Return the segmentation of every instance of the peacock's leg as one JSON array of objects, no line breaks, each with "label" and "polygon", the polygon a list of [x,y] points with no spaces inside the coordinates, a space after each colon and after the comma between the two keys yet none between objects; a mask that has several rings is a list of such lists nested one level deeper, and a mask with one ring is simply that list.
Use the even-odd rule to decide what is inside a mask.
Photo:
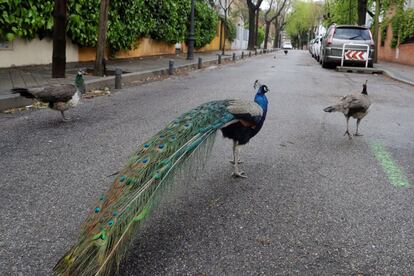
[{"label": "peacock's leg", "polygon": [[[231,165],[232,164],[235,164],[236,160],[236,155],[235,153],[237,149],[237,141],[233,140],[233,160],[230,160]],[[238,158],[237,163],[241,164],[242,163],[244,162],[239,159],[241,158]]]},{"label": "peacock's leg", "polygon": [[[234,162],[234,172],[232,174],[233,177],[236,177],[247,178],[247,177],[246,173],[240,170],[239,170],[238,166],[239,162]],[[239,151],[237,143],[236,144],[233,148],[234,157],[234,161],[237,160],[239,160]]]},{"label": "peacock's leg", "polygon": [[349,139],[352,139],[352,137],[349,131],[349,118],[351,117],[347,116],[346,118],[347,126],[346,133],[345,131],[344,136],[347,135],[348,135]]},{"label": "peacock's leg", "polygon": [[357,119],[356,128],[356,134],[355,132],[354,136],[364,136],[358,132],[359,128],[359,126],[361,119]]},{"label": "peacock's leg", "polygon": [[65,122],[72,120],[71,119],[70,117],[66,117],[63,110],[62,112],[61,110],[62,120]]}]

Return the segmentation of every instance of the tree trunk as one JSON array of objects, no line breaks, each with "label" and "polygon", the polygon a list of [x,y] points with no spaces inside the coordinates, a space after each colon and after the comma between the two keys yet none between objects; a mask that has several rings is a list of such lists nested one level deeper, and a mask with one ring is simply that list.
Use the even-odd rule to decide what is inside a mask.
[{"label": "tree trunk", "polygon": [[264,48],[265,49],[267,49],[268,37],[269,37],[270,27],[271,22],[265,22],[266,25],[265,30]]},{"label": "tree trunk", "polygon": [[99,76],[103,76],[104,72],[104,54],[106,46],[107,25],[108,19],[109,0],[101,0],[100,9],[99,27],[96,53],[95,68],[95,75]]},{"label": "tree trunk", "polygon": [[250,6],[248,3],[249,13],[249,33],[248,46],[248,50],[254,50],[255,42],[255,10],[254,6]]},{"label": "tree trunk", "polygon": [[66,29],[67,7],[67,0],[55,0],[55,6],[53,15],[54,17],[53,42],[52,65],[52,78],[65,78],[66,56]]},{"label": "tree trunk", "polygon": [[278,18],[276,18],[274,22],[275,30],[275,37],[273,45],[273,48],[278,48],[279,40],[279,33]]},{"label": "tree trunk", "polygon": [[358,0],[358,25],[365,25],[366,20],[367,4],[367,0]]},{"label": "tree trunk", "polygon": [[256,11],[256,15],[255,30],[255,43],[254,43],[257,48],[258,48],[261,46],[256,44],[258,44],[258,37],[259,19],[260,9],[257,9]]}]

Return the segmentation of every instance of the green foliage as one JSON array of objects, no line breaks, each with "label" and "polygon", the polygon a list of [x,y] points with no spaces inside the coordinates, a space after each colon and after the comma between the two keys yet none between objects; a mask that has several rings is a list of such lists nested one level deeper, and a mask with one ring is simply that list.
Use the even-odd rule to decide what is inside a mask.
[{"label": "green foliage", "polygon": [[77,1],[68,1],[68,13],[67,34],[70,39],[74,42],[81,46],[89,46],[91,47],[96,46],[97,41],[97,37],[99,17],[100,0],[81,0]]},{"label": "green foliage", "polygon": [[393,35],[391,43],[391,47],[394,48],[405,41],[408,38],[414,36],[414,9],[402,10],[404,9],[398,9],[397,13],[393,16],[391,20],[391,24]]},{"label": "green foliage", "polygon": [[321,6],[311,2],[295,1],[292,6],[292,11],[287,15],[286,22],[286,31],[293,41],[297,41],[301,43],[307,40],[308,33],[317,25],[318,21],[322,14],[322,10]]},{"label": "green foliage", "polygon": [[226,36],[226,39],[232,42],[236,39],[237,35],[237,28],[236,26],[231,20],[227,19],[224,23]]},{"label": "green foliage", "polygon": [[[195,24],[194,29],[195,45],[194,43],[195,48],[200,48],[204,46],[213,40],[216,34],[216,30],[218,22],[218,16],[216,12],[210,8],[208,4],[203,1],[197,1],[195,7]],[[190,17],[188,17],[187,23],[189,28]]]},{"label": "green foliage", "polygon": [[4,39],[11,41],[18,37],[33,39],[37,34],[41,38],[52,33],[53,26],[53,20],[52,16],[53,6],[54,5],[52,0],[45,1],[31,0],[2,0],[0,3],[0,39]]},{"label": "green foliage", "polygon": [[157,27],[155,19],[151,14],[151,10],[145,0],[130,0],[116,1],[110,0],[109,18],[107,40],[107,44],[111,53],[121,50],[128,50],[136,46],[137,38],[148,35],[149,30],[151,30]]},{"label": "green foliage", "polygon": [[334,23],[339,24],[352,24],[350,25],[356,24],[358,19],[357,16],[358,9],[357,4],[358,0],[345,1],[343,0],[328,0],[324,7],[324,15],[325,13],[324,25],[328,26]]},{"label": "green foliage", "polygon": [[181,0],[149,0],[145,1],[145,5],[154,21],[154,26],[149,33],[152,38],[170,43],[174,43],[184,41],[187,35],[187,27],[188,17],[190,13],[191,5],[191,1]]},{"label": "green foliage", "polygon": [[257,42],[257,46],[259,46],[263,43],[265,36],[265,32],[263,27],[259,27],[258,29]]},{"label": "green foliage", "polygon": [[[185,0],[110,0],[109,17],[107,39],[110,51],[115,52],[119,50],[128,50],[134,47],[138,38],[148,36],[154,39],[171,43],[186,41],[188,33],[188,24],[190,15],[191,1]],[[0,39],[6,39],[11,41],[17,37],[32,39],[37,35],[41,37],[52,35],[53,25],[53,18],[52,14],[54,6],[54,0],[0,0]],[[68,0],[68,14],[67,35],[75,43],[81,46],[96,46],[98,29],[100,0]],[[195,25],[196,47],[201,47],[210,42],[216,34],[217,14],[204,0],[196,0]]]}]

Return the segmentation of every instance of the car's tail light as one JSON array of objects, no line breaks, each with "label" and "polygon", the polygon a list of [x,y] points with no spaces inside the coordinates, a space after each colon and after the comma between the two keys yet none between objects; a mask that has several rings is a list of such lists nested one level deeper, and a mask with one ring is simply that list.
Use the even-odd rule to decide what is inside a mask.
[{"label": "car's tail light", "polygon": [[329,34],[328,35],[327,44],[330,45],[333,43],[333,36],[335,32],[335,28],[332,28]]},{"label": "car's tail light", "polygon": [[375,43],[372,36],[371,32],[369,30],[370,40],[370,45],[373,49],[375,47]]},{"label": "car's tail light", "polygon": [[333,43],[333,37],[330,35],[329,35],[327,40],[327,44],[330,45]]}]

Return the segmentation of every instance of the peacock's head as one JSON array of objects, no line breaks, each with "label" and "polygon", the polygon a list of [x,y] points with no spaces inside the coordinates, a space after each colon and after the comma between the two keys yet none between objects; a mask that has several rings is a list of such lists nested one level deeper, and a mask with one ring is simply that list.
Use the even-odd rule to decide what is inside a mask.
[{"label": "peacock's head", "polygon": [[262,85],[259,81],[260,80],[256,80],[254,83],[254,87],[255,91],[257,88],[257,94],[263,95],[269,91],[268,87],[266,85]]},{"label": "peacock's head", "polygon": [[267,86],[265,85],[261,85],[260,89],[259,87],[259,92],[263,94],[267,93],[268,91],[269,93],[269,90]]}]

